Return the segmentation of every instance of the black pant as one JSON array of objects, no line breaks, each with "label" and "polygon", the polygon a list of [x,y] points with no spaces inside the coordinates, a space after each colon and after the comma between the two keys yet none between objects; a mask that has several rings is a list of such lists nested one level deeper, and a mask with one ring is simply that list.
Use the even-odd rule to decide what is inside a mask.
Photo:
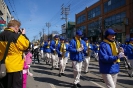
[{"label": "black pant", "polygon": [[39,60],[38,61],[38,63],[40,63],[39,56],[38,52],[37,54],[34,54],[34,62],[35,64],[35,59]]},{"label": "black pant", "polygon": [[23,82],[23,80],[22,71],[18,71],[20,72],[15,72],[7,73],[6,77],[4,77],[1,81],[2,85],[3,83],[4,88],[22,88]]}]

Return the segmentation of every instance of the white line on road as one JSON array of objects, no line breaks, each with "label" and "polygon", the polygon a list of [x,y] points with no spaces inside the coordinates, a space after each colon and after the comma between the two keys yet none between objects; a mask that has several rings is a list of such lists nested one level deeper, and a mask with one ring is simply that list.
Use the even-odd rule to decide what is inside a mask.
[{"label": "white line on road", "polygon": [[82,76],[84,79],[89,80],[89,82],[90,82],[96,85],[101,88],[106,88],[101,85],[93,81],[91,81],[88,79]]},{"label": "white line on road", "polygon": [[89,81],[92,83],[100,87],[101,88],[106,88],[101,85],[93,81]]},{"label": "white line on road", "polygon": [[49,84],[51,87],[52,88],[56,88],[54,85],[49,83]]}]

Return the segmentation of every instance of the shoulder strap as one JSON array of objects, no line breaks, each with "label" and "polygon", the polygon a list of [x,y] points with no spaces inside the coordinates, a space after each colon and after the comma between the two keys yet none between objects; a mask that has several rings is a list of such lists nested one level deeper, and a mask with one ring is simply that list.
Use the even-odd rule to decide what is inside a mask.
[{"label": "shoulder strap", "polygon": [[7,56],[10,45],[10,44],[12,40],[12,32],[9,36],[9,38],[5,51],[3,58],[1,61],[1,63],[5,63],[6,56]]}]

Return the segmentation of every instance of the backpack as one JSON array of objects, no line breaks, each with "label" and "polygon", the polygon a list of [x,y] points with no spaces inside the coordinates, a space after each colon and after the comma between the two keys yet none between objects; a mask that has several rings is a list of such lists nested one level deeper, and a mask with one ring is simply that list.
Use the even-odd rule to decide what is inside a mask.
[{"label": "backpack", "polygon": [[3,58],[0,62],[0,79],[4,78],[5,77],[7,72],[6,71],[5,60],[8,53],[8,52],[10,45],[10,44],[12,40],[12,38],[11,40],[12,36],[11,38],[12,34],[9,35],[9,40],[6,47],[5,52],[3,56]]}]

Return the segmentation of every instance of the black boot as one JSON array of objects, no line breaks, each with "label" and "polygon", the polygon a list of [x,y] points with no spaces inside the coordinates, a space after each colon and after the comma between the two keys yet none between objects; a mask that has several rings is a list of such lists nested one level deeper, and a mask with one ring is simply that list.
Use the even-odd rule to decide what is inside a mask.
[{"label": "black boot", "polygon": [[77,87],[83,87],[78,83],[77,83]]},{"label": "black boot", "polygon": [[62,76],[67,76],[63,73],[61,73]]},{"label": "black boot", "polygon": [[58,76],[61,77],[62,76],[60,72]]},{"label": "black boot", "polygon": [[76,84],[73,84],[73,88],[78,88]]},{"label": "black boot", "polygon": [[51,67],[51,70],[53,70],[53,67]]}]

